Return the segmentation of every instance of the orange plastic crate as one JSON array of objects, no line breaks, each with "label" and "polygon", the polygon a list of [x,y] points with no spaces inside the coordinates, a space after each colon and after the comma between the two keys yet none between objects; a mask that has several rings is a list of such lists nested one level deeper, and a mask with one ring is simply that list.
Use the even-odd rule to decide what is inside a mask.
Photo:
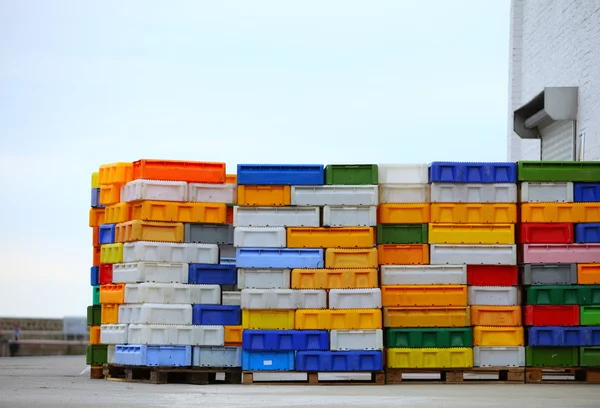
[{"label": "orange plastic crate", "polygon": [[152,222],[135,220],[124,223],[117,224],[115,228],[115,242],[151,241],[162,242],[171,242],[182,243],[184,240],[184,223]]},{"label": "orange plastic crate", "polygon": [[226,204],[222,203],[194,203],[190,202],[186,203],[161,201],[142,201],[132,204],[132,214],[131,218],[134,220],[149,221],[176,222],[224,224],[226,220]]},{"label": "orange plastic crate", "polygon": [[99,200],[100,204],[109,205],[116,204],[120,202],[121,184],[108,184],[100,186],[100,196]]},{"label": "orange plastic crate", "polygon": [[99,266],[100,264],[101,249],[101,245],[97,245],[93,247],[93,262],[92,266]]},{"label": "orange plastic crate", "polygon": [[382,305],[386,307],[405,306],[403,307],[438,306],[467,306],[467,285],[408,285],[404,286],[381,286],[382,298]]},{"label": "orange plastic crate", "polygon": [[378,224],[420,224],[429,223],[430,219],[430,203],[400,203],[398,204],[380,204],[378,207]]},{"label": "orange plastic crate", "polygon": [[380,265],[399,265],[422,264],[429,264],[429,246],[426,244],[386,244],[382,245],[378,245],[377,250],[379,262]]},{"label": "orange plastic crate", "polygon": [[470,311],[469,306],[465,307],[383,307],[383,327],[466,327],[470,326]]},{"label": "orange plastic crate", "polygon": [[600,264],[577,264],[577,274],[578,284],[600,284]]},{"label": "orange plastic crate", "polygon": [[133,180],[133,170],[132,163],[126,162],[121,162],[109,164],[101,165],[98,173],[99,185],[114,184],[124,184],[132,180]]},{"label": "orange plastic crate", "polygon": [[524,328],[520,326],[518,327],[502,327],[480,326],[473,326],[473,346],[500,346],[504,347],[517,346],[524,346]]},{"label": "orange plastic crate", "polygon": [[375,243],[375,232],[374,228],[368,227],[346,227],[324,228],[296,227],[287,227],[287,248],[371,248]]},{"label": "orange plastic crate", "polygon": [[109,224],[115,224],[130,221],[131,219],[131,203],[118,203],[110,206],[106,206],[105,211],[104,223]]},{"label": "orange plastic crate", "polygon": [[225,184],[237,184],[237,175],[235,174],[226,174]]},{"label": "orange plastic crate", "polygon": [[234,215],[233,206],[227,206],[226,211],[226,218],[225,223],[228,224],[233,224],[234,220]]},{"label": "orange plastic crate", "polygon": [[191,182],[202,183],[216,183],[223,184],[226,180],[226,163],[209,162],[175,161],[161,160],[144,159],[133,162],[133,179],[142,179]]},{"label": "orange plastic crate", "polygon": [[105,210],[106,209],[92,208],[89,211],[89,226],[93,228],[94,227],[98,227],[103,224],[106,223]]},{"label": "orange plastic crate", "polygon": [[471,306],[471,326],[497,326],[501,327],[514,326],[522,326],[522,312],[520,306],[493,306],[482,305],[478,306]]},{"label": "orange plastic crate", "polygon": [[89,344],[100,344],[101,329],[100,326],[91,326],[89,330]]},{"label": "orange plastic crate", "polygon": [[101,324],[118,324],[119,308],[119,304],[101,304]]},{"label": "orange plastic crate", "polygon": [[237,187],[237,204],[241,206],[289,206],[291,203],[291,187],[288,185],[241,185]]},{"label": "orange plastic crate", "polygon": [[340,289],[363,288],[378,288],[378,278],[377,269],[373,268],[363,268],[359,269],[293,269],[291,273],[291,289]]},{"label": "orange plastic crate", "polygon": [[124,298],[125,284],[106,284],[100,286],[100,304],[120,304],[124,303]]},{"label": "orange plastic crate", "polygon": [[353,268],[377,268],[378,264],[377,253],[377,248],[359,249],[335,248],[327,248],[325,251],[325,268],[340,268],[344,269]]},{"label": "orange plastic crate", "polygon": [[226,345],[241,345],[242,341],[242,335],[243,329],[241,325],[237,326],[224,326],[224,340]]},{"label": "orange plastic crate", "polygon": [[92,230],[92,244],[93,246],[97,246],[100,245],[99,242],[99,227],[93,227]]}]

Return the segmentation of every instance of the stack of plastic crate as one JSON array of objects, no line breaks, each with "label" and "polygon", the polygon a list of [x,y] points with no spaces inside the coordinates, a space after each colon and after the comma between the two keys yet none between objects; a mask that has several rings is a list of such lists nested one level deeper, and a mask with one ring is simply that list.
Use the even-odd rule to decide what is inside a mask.
[{"label": "stack of plastic crate", "polygon": [[386,338],[388,375],[392,369],[416,369],[454,367],[468,367],[472,365],[471,334],[467,304],[466,271],[464,265],[430,265],[428,240],[430,216],[430,189],[427,164],[410,165],[380,165],[380,200],[377,237]]},{"label": "stack of plastic crate", "polygon": [[[381,369],[381,351],[361,351],[381,341],[381,333],[380,294],[376,280],[376,253],[373,227],[377,202],[377,184],[372,182],[367,184],[360,180],[376,178],[376,166],[351,166],[351,171],[345,166],[298,165],[239,165],[238,170],[238,205],[235,209],[235,244],[238,248],[237,267],[242,288],[244,371],[373,371]],[[362,345],[358,351],[339,351],[350,345],[357,347],[357,337]],[[367,278],[365,289],[346,289],[358,285],[363,276]],[[334,330],[331,339],[333,346],[330,350],[329,330]],[[327,292],[331,285],[341,288]],[[337,310],[347,308],[350,303],[353,310]]]},{"label": "stack of plastic crate", "polygon": [[[222,275],[235,276],[235,267],[220,268],[219,261],[219,247],[217,243],[193,243],[201,240],[214,241],[231,232],[226,225],[226,199],[220,201],[209,197],[233,197],[236,185],[226,185],[225,164],[220,163],[141,160],[136,162],[105,165],[100,167],[101,202],[106,204],[104,222],[99,228],[101,249],[99,275],[102,310],[101,342],[110,344],[108,361],[115,364],[145,366],[188,366],[217,367],[241,365],[241,351],[240,347],[224,348],[226,326],[233,326],[232,333],[238,332],[241,318],[239,306],[222,304],[222,291],[219,284],[206,282],[222,279]],[[205,201],[197,203],[198,197]]]},{"label": "stack of plastic crate", "polygon": [[[522,282],[527,288],[526,295],[525,322],[528,328],[527,367],[589,367],[600,366],[600,275],[600,186],[597,182],[600,178],[600,163],[589,162],[518,162],[519,169],[521,212],[520,241],[522,245]],[[533,380],[541,381],[541,371],[528,375]]]}]

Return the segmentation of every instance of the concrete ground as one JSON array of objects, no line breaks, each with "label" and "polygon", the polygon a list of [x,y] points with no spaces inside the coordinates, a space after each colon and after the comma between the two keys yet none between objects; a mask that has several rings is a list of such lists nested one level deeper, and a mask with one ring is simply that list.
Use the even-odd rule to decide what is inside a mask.
[{"label": "concrete ground", "polygon": [[84,407],[88,408],[113,407],[142,408],[165,407],[175,408],[186,407],[255,407],[266,408],[277,407],[296,408],[323,407],[334,408],[338,407],[417,408],[427,407],[440,408],[600,408],[600,386],[567,384],[551,385],[457,384],[410,384],[379,386],[337,386],[199,385],[195,386],[174,384],[156,385],[98,380],[90,380],[83,355],[63,357],[40,357],[0,358],[0,408],[25,408],[38,407],[51,408]]}]

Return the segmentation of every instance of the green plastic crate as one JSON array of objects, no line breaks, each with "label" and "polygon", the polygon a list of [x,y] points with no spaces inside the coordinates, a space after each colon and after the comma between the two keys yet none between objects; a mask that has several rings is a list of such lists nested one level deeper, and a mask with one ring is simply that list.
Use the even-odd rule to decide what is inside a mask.
[{"label": "green plastic crate", "polygon": [[582,182],[598,182],[600,179],[600,161],[592,162],[558,161],[521,161],[517,163],[518,181],[528,181],[532,182],[536,181],[545,182],[561,181]]},{"label": "green plastic crate", "polygon": [[100,305],[100,299],[99,301],[100,295],[100,286],[93,286],[92,288],[93,292],[92,297],[93,302],[91,303],[94,305]]},{"label": "green plastic crate", "polygon": [[395,328],[387,329],[386,336],[386,347],[391,348],[438,348],[461,347],[472,347],[472,330],[470,327],[460,328],[453,328]]},{"label": "green plastic crate", "polygon": [[87,326],[97,326],[101,325],[101,306],[99,305],[95,305],[91,306],[87,306]]},{"label": "green plastic crate", "polygon": [[600,305],[600,285],[580,285],[579,288],[579,295],[580,305]]},{"label": "green plastic crate", "polygon": [[580,367],[600,367],[600,347],[580,347]]},{"label": "green plastic crate", "polygon": [[591,305],[586,306],[580,306],[580,324],[583,326],[596,326],[600,325],[600,305]]},{"label": "green plastic crate", "polygon": [[377,244],[424,244],[428,243],[428,224],[381,224],[377,226]]},{"label": "green plastic crate", "polygon": [[330,185],[378,185],[378,166],[374,164],[346,164],[344,165],[327,165],[325,169],[325,184]]},{"label": "green plastic crate", "polygon": [[579,366],[579,347],[526,347],[526,367],[575,367]]},{"label": "green plastic crate", "polygon": [[526,293],[526,304],[533,305],[580,305],[580,291],[578,286],[555,285],[557,286],[532,286],[527,288]]},{"label": "green plastic crate", "polygon": [[91,344],[86,346],[86,365],[102,365],[107,363],[107,345],[96,345],[98,344],[92,345]]}]

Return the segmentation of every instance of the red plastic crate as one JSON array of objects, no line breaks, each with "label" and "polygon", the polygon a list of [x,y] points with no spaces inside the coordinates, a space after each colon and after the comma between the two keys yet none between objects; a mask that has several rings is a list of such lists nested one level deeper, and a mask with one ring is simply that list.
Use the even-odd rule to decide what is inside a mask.
[{"label": "red plastic crate", "polygon": [[518,285],[518,265],[467,265],[467,281],[468,285],[481,286],[514,286]]},{"label": "red plastic crate", "polygon": [[580,325],[580,309],[578,305],[529,305],[525,307],[525,326],[576,326]]},{"label": "red plastic crate", "polygon": [[100,264],[99,269],[99,283],[100,285],[113,283],[113,264]]},{"label": "red plastic crate", "polygon": [[574,243],[574,228],[572,223],[523,223],[518,230],[518,243],[524,244],[532,243],[546,244]]}]

